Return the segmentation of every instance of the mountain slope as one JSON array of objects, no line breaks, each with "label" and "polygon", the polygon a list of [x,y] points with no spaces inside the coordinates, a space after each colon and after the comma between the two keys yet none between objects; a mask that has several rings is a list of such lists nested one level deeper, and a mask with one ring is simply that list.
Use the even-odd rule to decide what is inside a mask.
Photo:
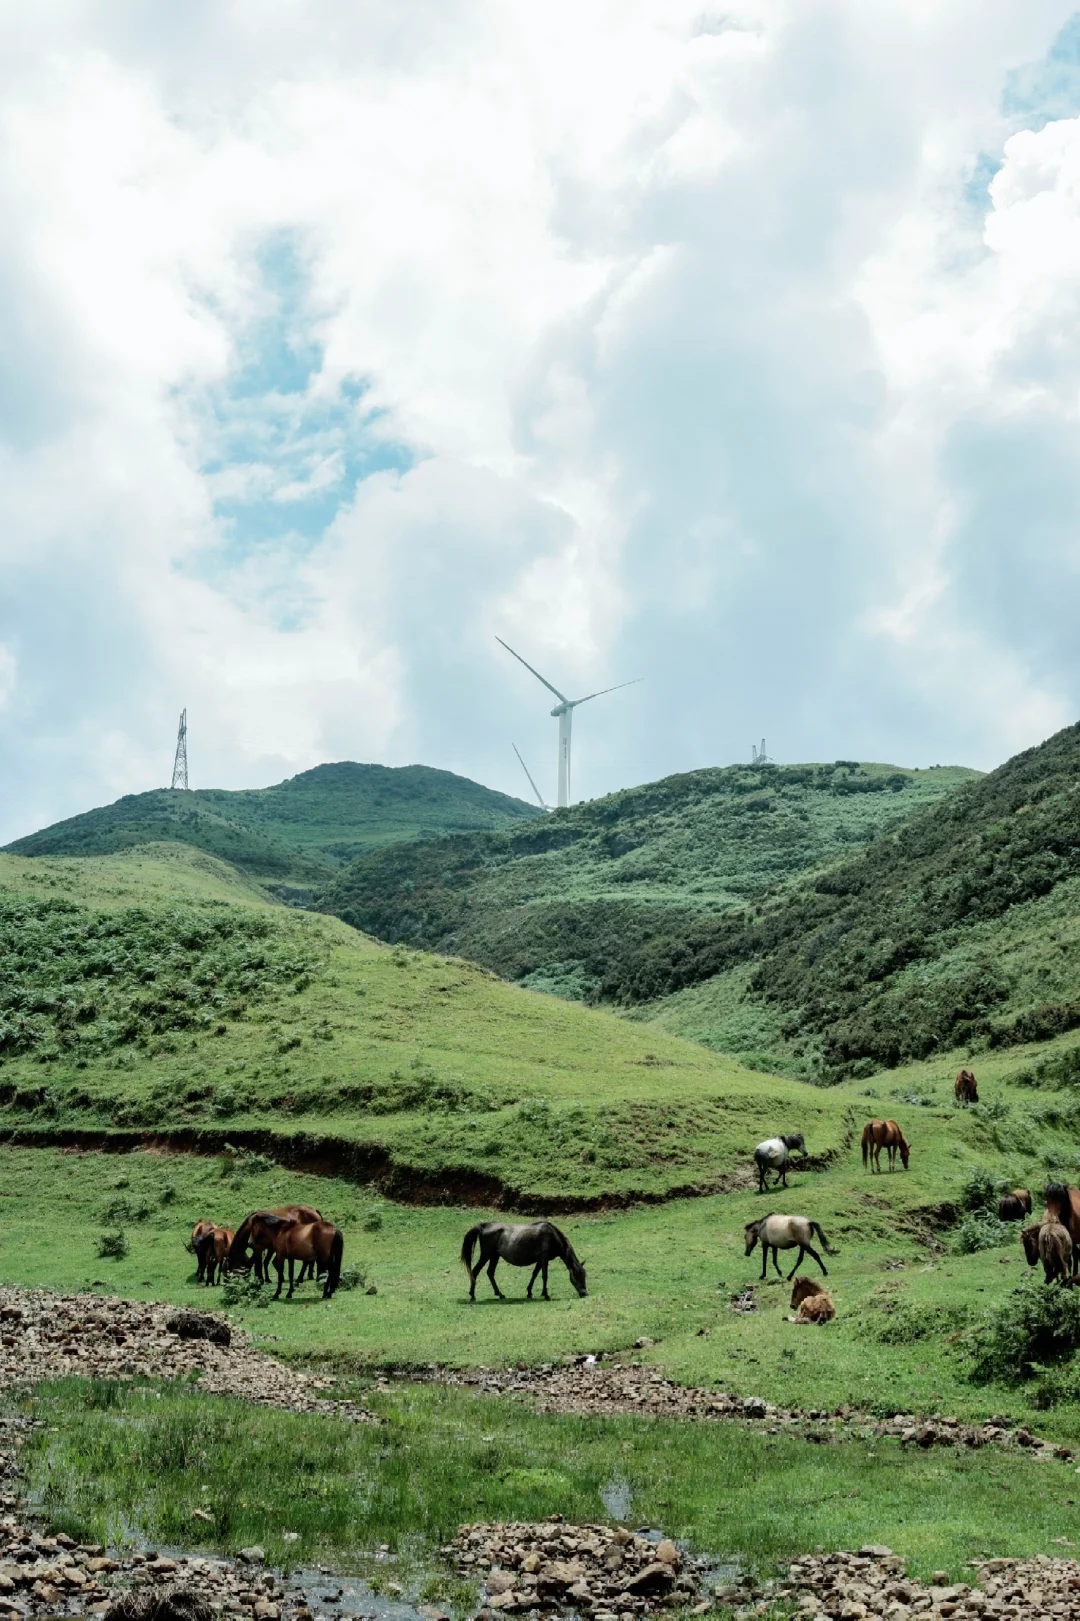
[{"label": "mountain slope", "polygon": [[624,988],[655,940],[675,940],[799,875],[855,849],[976,775],[955,767],[903,772],[893,767],[840,762],[833,765],[734,767],[683,774],[558,812],[544,821],[489,833],[450,836],[366,852],[343,871],[323,893],[322,906],[360,928],[389,940],[465,956],[510,978],[579,999],[630,1000]]},{"label": "mountain slope", "polygon": [[649,1002],[644,1012],[669,1027],[738,1051],[756,1047],[770,1063],[786,1052],[829,1074],[861,1074],[959,1046],[970,1049],[1042,1040],[1080,1025],[1080,726],[1072,726],[925,811],[859,854],[775,899],[760,913],[707,920],[677,938],[655,939],[639,950],[612,992],[627,1002]]},{"label": "mountain slope", "polygon": [[158,790],[126,797],[13,842],[8,851],[25,856],[100,855],[151,842],[174,841],[195,846],[263,879],[288,880],[309,884],[325,877],[366,847],[448,830],[488,829],[541,817],[540,809],[445,771],[419,766],[397,768],[345,762],[320,766],[270,788],[259,790]]}]

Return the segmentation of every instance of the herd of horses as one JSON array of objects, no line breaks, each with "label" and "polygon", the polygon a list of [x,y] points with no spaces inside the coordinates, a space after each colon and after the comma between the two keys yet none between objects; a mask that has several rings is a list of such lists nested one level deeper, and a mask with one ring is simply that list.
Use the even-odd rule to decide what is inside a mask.
[{"label": "herd of horses", "polygon": [[[194,1226],[189,1247],[198,1260],[197,1280],[211,1286],[226,1270],[254,1272],[259,1282],[269,1282],[271,1264],[277,1272],[275,1299],[280,1297],[287,1265],[290,1299],[298,1282],[323,1277],[323,1299],[331,1298],[340,1281],[343,1249],[342,1232],[313,1207],[298,1204],[250,1213],[235,1231],[203,1220]],[[531,1299],[538,1276],[542,1282],[542,1298],[549,1301],[548,1272],[552,1260],[562,1261],[579,1296],[587,1296],[586,1271],[565,1234],[548,1219],[530,1223],[482,1222],[470,1227],[464,1237],[459,1258],[469,1277],[469,1301],[475,1303],[477,1279],[485,1268],[495,1297],[505,1299],[495,1277],[499,1262],[533,1269],[525,1294]],[[1080,1266],[1080,1190],[1052,1182],[1045,1191],[1046,1208],[1040,1222],[1024,1227],[1020,1236],[1029,1265],[1042,1263],[1047,1283],[1075,1284]],[[759,1244],[762,1251],[762,1280],[766,1278],[770,1253],[775,1271],[780,1277],[779,1251],[799,1250],[787,1281],[791,1281],[807,1255],[817,1263],[825,1277],[829,1273],[814,1241],[831,1257],[836,1255],[817,1220],[772,1212],[744,1226],[745,1253],[748,1258]],[[865,1124],[860,1145],[864,1169],[880,1173],[883,1149],[891,1172],[898,1156],[906,1172],[912,1150],[896,1120],[874,1118]],[[809,1156],[802,1132],[767,1138],[753,1151],[760,1193],[767,1191],[770,1172],[785,1189],[792,1155]],[[801,1278],[793,1291],[792,1306],[800,1308],[797,1321],[825,1322],[835,1314],[830,1296],[818,1285]],[[1032,1193],[1019,1187],[999,1199],[998,1216],[1001,1221],[1022,1220],[1032,1212]],[[975,1075],[964,1067],[955,1078],[955,1097],[961,1106],[979,1102]]]},{"label": "herd of horses", "polygon": [[[344,1239],[339,1229],[312,1206],[294,1205],[250,1213],[235,1231],[204,1220],[195,1224],[189,1246],[198,1260],[196,1280],[212,1287],[225,1270],[253,1272],[259,1282],[268,1282],[272,1263],[279,1279],[274,1298],[280,1297],[287,1263],[289,1279],[288,1298],[293,1296],[295,1284],[311,1276],[324,1277],[323,1299],[331,1298],[340,1281]],[[299,1278],[295,1277],[295,1262],[301,1262]]]}]

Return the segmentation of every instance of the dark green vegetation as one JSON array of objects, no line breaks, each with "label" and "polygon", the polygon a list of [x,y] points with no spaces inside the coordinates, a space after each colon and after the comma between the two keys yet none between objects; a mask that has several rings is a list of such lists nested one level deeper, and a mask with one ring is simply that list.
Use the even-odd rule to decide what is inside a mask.
[{"label": "dark green vegetation", "polygon": [[346,762],[321,766],[263,790],[160,790],[125,796],[112,805],[93,810],[16,841],[7,849],[25,856],[100,856],[150,843],[169,841],[195,846],[261,879],[304,885],[318,882],[368,847],[443,831],[487,829],[541,817],[539,809],[446,771],[419,766],[397,768]]},{"label": "dark green vegetation", "polygon": [[[389,1578],[406,1581],[419,1597],[466,1600],[459,1582],[424,1561],[466,1521],[539,1519],[555,1511],[575,1520],[608,1519],[603,1498],[613,1489],[630,1496],[631,1523],[657,1526],[720,1558],[743,1560],[770,1575],[777,1561],[817,1545],[850,1547],[885,1538],[911,1557],[914,1575],[945,1567],[957,1581],[973,1555],[1055,1553],[1054,1540],[1073,1533],[1077,1489],[1071,1468],[991,1451],[969,1456],[902,1452],[896,1442],[810,1446],[799,1436],[772,1437],[738,1425],[536,1416],[518,1404],[443,1389],[403,1388],[370,1398],[386,1424],[353,1426],[203,1398],[189,1390],[70,1381],[40,1390],[33,1409],[56,1433],[39,1434],[24,1460],[54,1524],[80,1540],[110,1542],[135,1536],[170,1546],[196,1546],[208,1536],[230,1550],[257,1541],[276,1563],[345,1560],[381,1586]],[[371,1557],[382,1542],[398,1557],[389,1567]],[[213,1533],[191,1516],[193,1507],[213,1514]],[[299,1533],[299,1542],[285,1544],[284,1531]]]},{"label": "dark green vegetation", "polygon": [[262,904],[225,867],[199,852],[159,846],[114,857],[56,861],[0,857],[1,983],[7,1006],[0,1050],[0,1131],[146,1131],[211,1148],[230,1141],[310,1164],[334,1164],[407,1196],[498,1198],[502,1192],[552,1202],[666,1194],[674,1188],[717,1185],[744,1166],[753,1145],[796,1111],[817,1155],[837,1151],[845,1133],[841,1107],[784,1079],[769,1081],[700,1048],[592,1011],[511,987],[473,965],[375,945],[333,918]]},{"label": "dark green vegetation", "polygon": [[1080,1024],[1080,728],[1074,725],[922,812],[857,855],[776,897],[756,911],[703,921],[679,937],[649,942],[616,992],[629,1002],[682,995],[681,1003],[652,1006],[669,1028],[704,1034],[723,1047],[725,1026],[741,1017],[767,1052],[786,1053],[826,1077],[863,1074],[953,1048],[978,1051],[1046,1040]]},{"label": "dark green vegetation", "polygon": [[323,905],[352,924],[383,939],[465,956],[513,980],[580,1000],[623,1003],[655,995],[660,984],[642,978],[647,964],[667,964],[682,940],[713,930],[717,918],[759,900],[798,875],[837,860],[974,776],[956,768],[914,772],[840,761],[835,766],[735,767],[691,772],[563,810],[539,822],[490,833],[462,834],[362,853],[324,892]]}]

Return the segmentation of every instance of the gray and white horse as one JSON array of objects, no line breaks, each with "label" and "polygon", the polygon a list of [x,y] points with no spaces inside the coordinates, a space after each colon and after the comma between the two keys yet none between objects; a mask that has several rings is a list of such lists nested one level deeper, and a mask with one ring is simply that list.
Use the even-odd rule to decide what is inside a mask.
[{"label": "gray and white horse", "polygon": [[805,1158],[808,1154],[802,1132],[770,1138],[759,1144],[753,1153],[759,1177],[759,1193],[767,1190],[767,1175],[770,1170],[777,1173],[778,1184],[787,1187],[786,1174],[792,1152],[800,1152]]},{"label": "gray and white horse", "polygon": [[[548,1301],[548,1267],[551,1260],[558,1258],[565,1262],[573,1285],[580,1297],[587,1295],[585,1270],[564,1234],[548,1220],[529,1224],[486,1222],[475,1225],[465,1234],[460,1258],[470,1275],[470,1300],[474,1302],[477,1278],[486,1265],[495,1296],[505,1299],[496,1282],[495,1271],[500,1260],[519,1266],[533,1265],[534,1269],[527,1290],[530,1300],[537,1276],[542,1274],[542,1298]],[[472,1257],[477,1240],[480,1248],[479,1258],[474,1268]]]},{"label": "gray and white horse", "polygon": [[746,1256],[750,1255],[758,1242],[762,1245],[763,1257],[761,1278],[765,1279],[770,1248],[774,1267],[779,1275],[778,1250],[798,1247],[799,1254],[788,1278],[792,1277],[807,1253],[816,1260],[824,1275],[828,1275],[826,1266],[810,1241],[813,1236],[818,1237],[827,1254],[834,1256],[838,1253],[831,1248],[819,1223],[804,1217],[771,1213],[745,1226]]}]

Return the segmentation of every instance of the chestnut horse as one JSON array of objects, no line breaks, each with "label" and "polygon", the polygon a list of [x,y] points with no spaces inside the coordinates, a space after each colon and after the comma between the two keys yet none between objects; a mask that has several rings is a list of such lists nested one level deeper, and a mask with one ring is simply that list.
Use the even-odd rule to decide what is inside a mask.
[{"label": "chestnut horse", "polygon": [[[273,1247],[268,1241],[257,1240],[252,1236],[251,1224],[256,1215],[271,1216],[303,1223],[321,1222],[323,1218],[316,1208],[303,1205],[292,1205],[268,1211],[254,1212],[248,1216],[236,1232],[228,1257],[230,1266],[235,1269],[250,1266],[247,1256],[249,1244],[253,1252],[253,1261],[256,1278],[260,1282],[269,1282],[270,1253]],[[314,1268],[314,1261],[310,1268],[305,1262],[298,1281],[303,1282]]]},{"label": "chestnut horse", "polygon": [[200,1219],[193,1228],[191,1238],[187,1247],[198,1259],[198,1267],[196,1278],[197,1283],[204,1281],[206,1255],[200,1246],[214,1232],[214,1223]]},{"label": "chestnut horse", "polygon": [[305,1267],[327,1271],[322,1299],[330,1299],[339,1283],[343,1250],[343,1236],[336,1226],[326,1221],[300,1222],[266,1213],[252,1218],[253,1230],[267,1239],[274,1253],[274,1265],[278,1278],[274,1299],[280,1298],[286,1260],[289,1272],[289,1286],[287,1298],[291,1298],[294,1290],[294,1266],[297,1259],[302,1262],[301,1281]]},{"label": "chestnut horse", "polygon": [[966,1068],[961,1068],[957,1074],[954,1086],[954,1090],[956,1101],[966,1107],[970,1104],[979,1102],[976,1079],[973,1072]]},{"label": "chestnut horse", "polygon": [[904,1170],[908,1168],[910,1147],[897,1123],[893,1120],[874,1119],[866,1124],[862,1136],[862,1158],[865,1169],[869,1160],[871,1170],[880,1171],[880,1155],[883,1147],[887,1150],[889,1171],[895,1170],[895,1154],[899,1151]]},{"label": "chestnut horse", "polygon": [[1080,1267],[1080,1189],[1059,1183],[1049,1183],[1045,1190],[1046,1206],[1042,1220],[1043,1225],[1054,1222],[1060,1223],[1066,1230],[1072,1243],[1072,1271],[1074,1276]]},{"label": "chestnut horse", "polygon": [[[220,1279],[228,1261],[229,1254],[234,1237],[233,1231],[224,1227],[210,1226],[208,1232],[204,1231],[196,1246],[196,1252],[199,1257],[199,1270],[203,1280],[207,1286],[211,1286]],[[210,1224],[199,1223],[204,1228]]]}]

